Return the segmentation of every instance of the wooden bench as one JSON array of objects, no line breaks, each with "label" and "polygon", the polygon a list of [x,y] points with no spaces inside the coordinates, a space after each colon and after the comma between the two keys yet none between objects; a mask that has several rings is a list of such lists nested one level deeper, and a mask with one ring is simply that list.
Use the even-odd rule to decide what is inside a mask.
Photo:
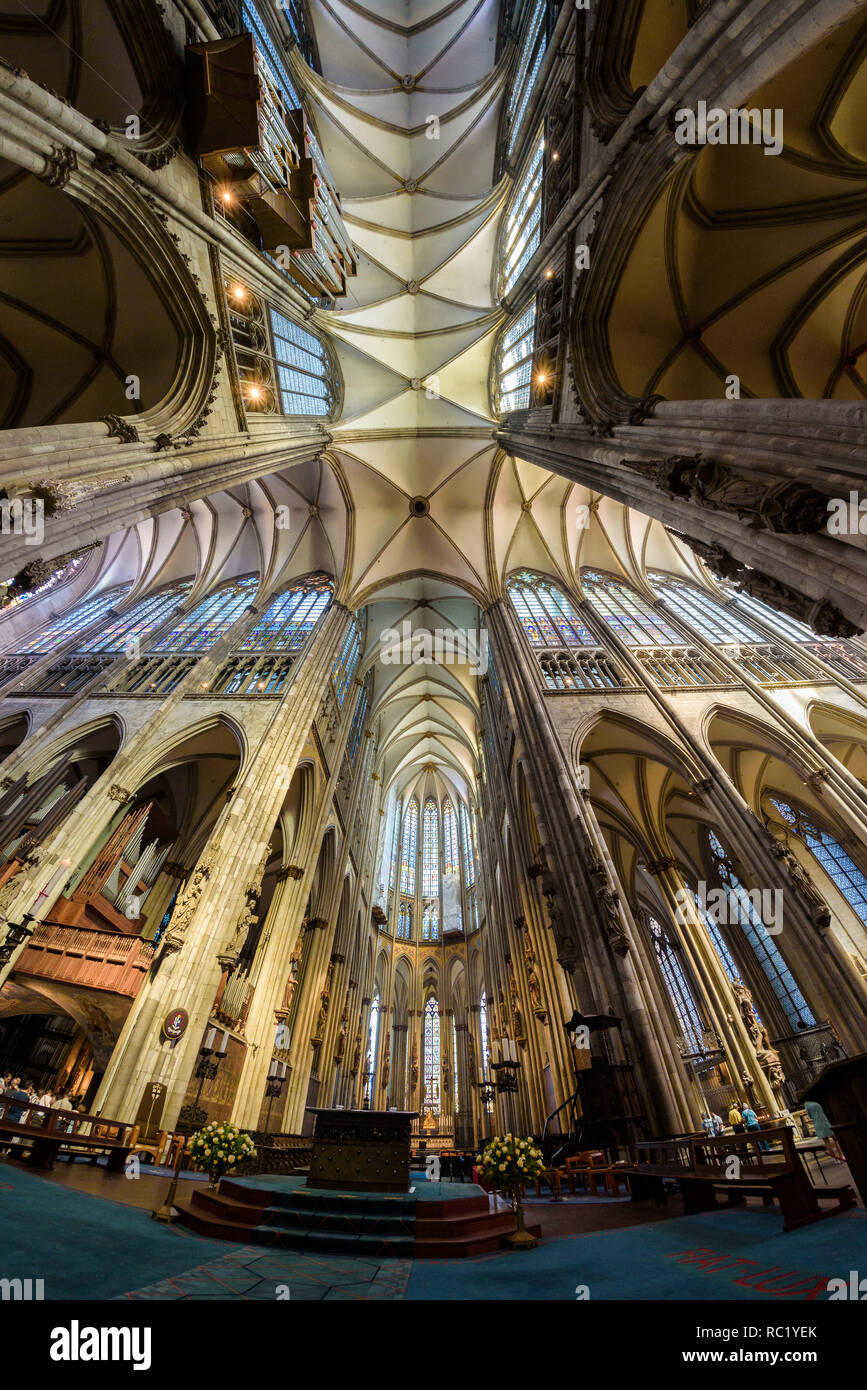
[{"label": "wooden bench", "polygon": [[850,1186],[828,1187],[820,1195],[838,1198],[833,1208],[821,1209],[816,1192],[802,1166],[790,1126],[783,1127],[716,1137],[700,1135],[638,1143],[638,1162],[627,1169],[633,1200],[652,1198],[660,1205],[665,1202],[665,1183],[676,1183],[683,1197],[686,1213],[693,1214],[717,1208],[716,1189],[726,1190],[730,1205],[743,1205],[748,1196],[760,1196],[767,1206],[778,1200],[784,1219],[784,1231],[793,1230],[854,1206],[856,1196]]},{"label": "wooden bench", "polygon": [[70,1110],[61,1110],[24,1101],[8,1095],[0,1095],[0,1144],[4,1143],[22,1151],[21,1155],[33,1166],[51,1170],[59,1153],[72,1158],[81,1154],[87,1155],[94,1163],[101,1154],[108,1154],[108,1170],[123,1171],[128,1154],[134,1148],[139,1132],[138,1126]]}]

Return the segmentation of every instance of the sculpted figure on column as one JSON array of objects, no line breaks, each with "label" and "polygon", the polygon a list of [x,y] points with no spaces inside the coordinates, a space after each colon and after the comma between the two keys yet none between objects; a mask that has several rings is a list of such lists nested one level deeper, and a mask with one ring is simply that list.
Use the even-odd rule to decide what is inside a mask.
[{"label": "sculpted figure on column", "polygon": [[183,944],[186,933],[194,915],[211,872],[210,860],[201,862],[197,865],[189,882],[183,890],[177,902],[165,936],[164,949],[167,954],[179,950]]}]

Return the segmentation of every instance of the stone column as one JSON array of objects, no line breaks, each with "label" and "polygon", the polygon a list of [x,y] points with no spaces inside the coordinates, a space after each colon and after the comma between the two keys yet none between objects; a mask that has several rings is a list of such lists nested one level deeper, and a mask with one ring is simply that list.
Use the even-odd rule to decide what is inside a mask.
[{"label": "stone column", "polygon": [[[107,1112],[132,1118],[145,1081],[160,1080],[168,1087],[163,1120],[168,1128],[174,1126],[196,1059],[220,978],[218,956],[233,931],[243,901],[251,847],[267,844],[350,618],[341,604],[333,604],[317,629],[293,682],[273,711],[267,736],[240,772],[234,796],[222,812],[199,866],[199,895],[193,903],[179,901],[164,939],[159,966],[148,988],[142,990],[130,1014],[96,1100]],[[152,1013],[164,1007],[185,1007],[191,1020],[183,1038],[172,1044],[161,1038]]]}]

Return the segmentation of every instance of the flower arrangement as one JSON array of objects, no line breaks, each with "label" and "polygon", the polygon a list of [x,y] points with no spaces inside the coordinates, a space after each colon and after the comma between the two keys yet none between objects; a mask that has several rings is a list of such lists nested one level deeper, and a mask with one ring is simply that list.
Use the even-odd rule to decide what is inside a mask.
[{"label": "flower arrangement", "polygon": [[215,1186],[219,1178],[242,1161],[255,1156],[256,1150],[252,1138],[229,1122],[220,1123],[213,1121],[190,1137],[187,1150],[196,1169],[208,1171],[211,1187]]},{"label": "flower arrangement", "polygon": [[521,1190],[524,1185],[539,1178],[545,1170],[544,1157],[531,1138],[519,1138],[508,1133],[505,1138],[495,1137],[488,1141],[483,1151],[477,1158],[480,1175],[494,1190],[510,1194],[516,1221],[516,1231],[508,1238],[514,1250],[529,1249],[536,1245],[536,1240],[525,1227],[521,1202]]},{"label": "flower arrangement", "polygon": [[495,1137],[488,1141],[482,1154],[477,1156],[477,1162],[481,1176],[497,1191],[512,1193],[530,1181],[535,1181],[544,1172],[545,1164],[541,1150],[535,1147],[532,1139],[521,1138],[508,1134],[505,1138]]}]

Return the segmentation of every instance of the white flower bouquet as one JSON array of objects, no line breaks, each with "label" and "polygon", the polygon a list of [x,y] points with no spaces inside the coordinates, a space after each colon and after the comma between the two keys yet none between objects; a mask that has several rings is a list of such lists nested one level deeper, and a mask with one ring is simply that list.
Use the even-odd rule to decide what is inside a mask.
[{"label": "white flower bouquet", "polygon": [[252,1138],[232,1123],[213,1121],[190,1137],[187,1149],[195,1168],[209,1173],[212,1187],[217,1180],[246,1159],[253,1157],[256,1151]]}]

